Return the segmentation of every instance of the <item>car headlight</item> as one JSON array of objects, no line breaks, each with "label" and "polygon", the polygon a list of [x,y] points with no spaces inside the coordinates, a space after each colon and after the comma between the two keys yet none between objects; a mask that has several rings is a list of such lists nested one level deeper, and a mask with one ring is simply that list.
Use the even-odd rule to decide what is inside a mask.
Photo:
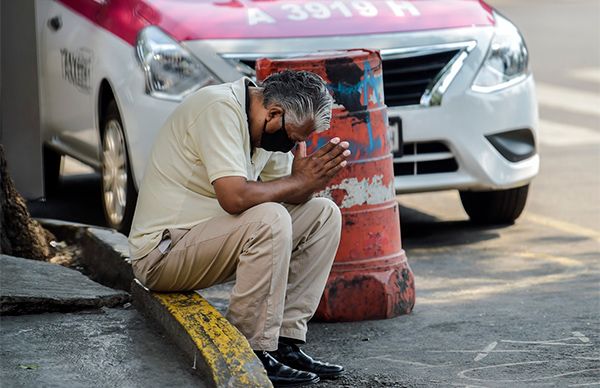
[{"label": "car headlight", "polygon": [[216,77],[195,57],[187,50],[160,29],[154,26],[148,26],[139,33],[136,46],[137,55],[145,74],[147,93],[155,97],[176,101],[180,101],[188,94],[206,85],[218,83]]},{"label": "car headlight", "polygon": [[494,36],[485,59],[473,83],[472,90],[480,92],[490,92],[498,90],[514,84],[526,78],[529,72],[528,63],[528,51],[523,38],[516,26],[507,19],[497,13],[494,13],[496,23]]}]

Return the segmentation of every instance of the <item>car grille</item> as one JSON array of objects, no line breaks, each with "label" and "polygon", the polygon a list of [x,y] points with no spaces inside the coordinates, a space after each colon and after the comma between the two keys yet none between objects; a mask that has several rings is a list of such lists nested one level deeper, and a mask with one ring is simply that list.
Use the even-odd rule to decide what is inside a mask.
[{"label": "car grille", "polygon": [[438,142],[418,142],[413,143],[404,143],[402,153],[394,153],[394,175],[399,176],[416,175],[453,172],[458,170],[458,164],[451,151],[444,143]]},{"label": "car grille", "polygon": [[250,59],[240,59],[239,61],[245,65],[255,70],[255,68],[256,60]]},{"label": "car grille", "polygon": [[459,49],[444,51],[422,55],[406,56],[399,58],[383,58],[384,93],[386,105],[390,107],[412,105],[417,105],[421,103],[421,98],[427,89],[433,86],[434,81],[449,62],[459,53]]},{"label": "car grille", "polygon": [[[456,56],[462,48],[456,48],[440,51],[409,51],[399,56],[393,55],[383,55],[383,71],[385,104],[390,107],[413,105],[420,105],[422,97],[428,88],[432,87],[445,68]],[[235,58],[251,71],[255,69],[255,59]]]}]

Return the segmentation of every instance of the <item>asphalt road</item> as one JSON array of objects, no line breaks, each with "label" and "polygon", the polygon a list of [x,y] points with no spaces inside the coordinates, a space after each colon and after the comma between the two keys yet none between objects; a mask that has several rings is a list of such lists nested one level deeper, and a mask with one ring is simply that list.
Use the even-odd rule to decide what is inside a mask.
[{"label": "asphalt road", "polygon": [[[478,387],[533,386],[600,386],[600,1],[539,1],[497,0],[490,2],[521,28],[529,47],[532,67],[537,81],[541,120],[541,172],[532,185],[528,204],[523,216],[512,227],[484,228],[471,225],[461,207],[457,193],[446,192],[400,196],[403,242],[416,277],[417,303],[413,314],[386,321],[338,324],[311,323],[308,350],[345,364],[349,371],[347,377],[321,386],[465,386]],[[62,195],[44,204],[30,204],[33,214],[40,217],[61,217],[93,224],[102,224],[98,178],[93,176],[71,176],[64,179]]]}]

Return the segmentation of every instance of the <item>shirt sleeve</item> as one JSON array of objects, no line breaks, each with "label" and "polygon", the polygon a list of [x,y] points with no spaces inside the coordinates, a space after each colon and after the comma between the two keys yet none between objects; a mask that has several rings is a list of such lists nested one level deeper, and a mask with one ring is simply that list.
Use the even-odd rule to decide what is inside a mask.
[{"label": "shirt sleeve", "polygon": [[287,176],[291,174],[291,170],[293,158],[292,152],[285,153],[273,152],[270,157],[262,171],[260,175],[262,181],[266,182]]},{"label": "shirt sleeve", "polygon": [[195,119],[188,129],[189,135],[194,147],[197,151],[200,161],[205,167],[211,183],[222,177],[229,176],[239,176],[247,178],[246,149],[246,137],[243,132],[247,129],[233,105],[226,101],[216,101],[205,108]]}]

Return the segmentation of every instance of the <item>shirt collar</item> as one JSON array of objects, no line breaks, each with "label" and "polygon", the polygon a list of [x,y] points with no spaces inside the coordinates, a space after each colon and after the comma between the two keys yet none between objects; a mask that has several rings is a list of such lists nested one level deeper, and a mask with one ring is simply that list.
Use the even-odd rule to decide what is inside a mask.
[{"label": "shirt collar", "polygon": [[[255,87],[257,86],[249,77],[243,77],[238,80],[231,83],[231,87],[234,95],[236,99],[242,108],[245,113],[246,111],[246,98],[247,100],[246,91],[246,85]],[[248,117],[245,118],[248,119]]]},{"label": "shirt collar", "polygon": [[240,105],[242,111],[246,119],[246,129],[249,135],[249,142],[250,156],[252,157],[254,151],[251,142],[250,126],[249,117],[249,102],[247,92],[249,86],[257,86],[249,77],[243,77],[238,80],[231,83],[231,87],[234,95],[236,99]]}]

